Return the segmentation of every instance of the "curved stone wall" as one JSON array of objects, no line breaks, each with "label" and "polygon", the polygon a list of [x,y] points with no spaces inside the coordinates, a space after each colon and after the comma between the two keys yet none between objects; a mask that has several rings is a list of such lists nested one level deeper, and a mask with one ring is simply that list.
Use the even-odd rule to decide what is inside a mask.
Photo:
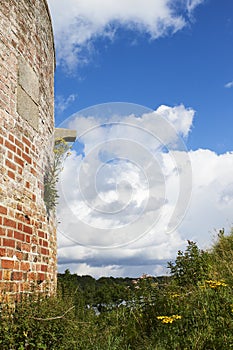
[{"label": "curved stone wall", "polygon": [[53,156],[54,110],[54,45],[51,21],[46,0],[3,0],[0,7],[0,170],[0,288],[2,299],[5,294],[17,295],[24,293],[39,291],[51,293],[55,291],[56,285],[56,241],[55,218],[53,214],[48,217],[44,201],[44,178],[46,168]]}]

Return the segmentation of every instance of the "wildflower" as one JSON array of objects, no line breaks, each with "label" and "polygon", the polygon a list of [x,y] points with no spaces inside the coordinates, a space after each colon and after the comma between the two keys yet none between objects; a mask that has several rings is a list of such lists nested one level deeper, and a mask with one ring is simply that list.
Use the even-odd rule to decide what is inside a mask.
[{"label": "wildflower", "polygon": [[180,294],[176,293],[172,293],[171,296],[171,298],[177,298],[181,296]]},{"label": "wildflower", "polygon": [[165,324],[172,323],[176,320],[181,319],[181,316],[179,315],[174,315],[170,316],[157,316],[158,321],[159,320],[161,320],[162,323]]},{"label": "wildflower", "polygon": [[221,286],[224,287],[225,287],[228,285],[222,281],[208,280],[205,281],[205,282],[210,288],[215,289]]}]

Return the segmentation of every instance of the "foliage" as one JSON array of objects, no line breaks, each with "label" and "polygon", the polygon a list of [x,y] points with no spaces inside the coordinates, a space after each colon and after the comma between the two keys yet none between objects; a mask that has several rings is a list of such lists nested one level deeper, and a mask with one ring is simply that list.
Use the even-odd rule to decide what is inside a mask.
[{"label": "foliage", "polygon": [[59,175],[62,169],[61,165],[63,160],[69,155],[68,151],[70,148],[67,142],[63,139],[55,139],[53,160],[51,161],[48,160],[48,164],[46,169],[44,179],[44,200],[48,216],[49,217],[51,212],[56,208],[57,202],[58,198],[59,198],[57,190],[57,184],[59,177]]},{"label": "foliage", "polygon": [[194,242],[188,242],[187,250],[183,253],[179,252],[175,261],[170,266],[172,270],[172,277],[168,279],[159,279],[145,274],[136,279],[101,278],[97,280],[90,276],[78,276],[67,271],[59,276],[58,292],[56,297],[52,298],[36,300],[25,300],[17,305],[14,313],[2,310],[0,324],[0,349],[24,350],[28,349],[107,350],[161,350],[174,349],[183,350],[187,349],[202,350],[206,349],[217,350],[221,349],[225,350],[233,349],[233,286],[231,272],[233,257],[233,233],[227,237],[221,233],[213,247],[209,252],[201,251]]},{"label": "foliage", "polygon": [[208,276],[209,270],[209,256],[208,252],[199,249],[196,243],[188,240],[188,245],[185,252],[179,250],[175,263],[168,262],[168,268],[170,269],[172,277],[176,281],[178,285],[182,286],[193,285],[197,285],[198,282],[204,279]]},{"label": "foliage", "polygon": [[233,285],[233,228],[231,231],[230,235],[225,235],[224,233],[224,229],[220,230],[218,234],[217,241],[212,248],[211,252],[213,257],[212,261],[212,265],[213,275],[214,273],[217,279],[219,275],[220,276],[227,280]]}]

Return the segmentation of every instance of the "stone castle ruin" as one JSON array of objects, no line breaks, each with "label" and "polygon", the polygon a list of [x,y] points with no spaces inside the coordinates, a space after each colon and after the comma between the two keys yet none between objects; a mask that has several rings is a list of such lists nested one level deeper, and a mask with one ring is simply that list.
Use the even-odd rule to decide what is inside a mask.
[{"label": "stone castle ruin", "polygon": [[54,129],[54,72],[55,66],[54,41],[50,16],[46,0],[2,0],[0,7],[0,290],[1,300],[6,295],[15,296],[36,291],[45,292],[51,295],[56,289],[56,272],[57,268],[56,247],[56,220],[53,212],[48,216],[44,199],[44,180],[46,168],[49,160],[53,159]]}]

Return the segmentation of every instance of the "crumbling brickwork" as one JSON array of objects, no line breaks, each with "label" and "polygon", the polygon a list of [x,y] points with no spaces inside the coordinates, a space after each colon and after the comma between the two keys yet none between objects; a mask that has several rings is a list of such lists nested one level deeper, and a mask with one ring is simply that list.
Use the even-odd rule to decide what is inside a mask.
[{"label": "crumbling brickwork", "polygon": [[37,291],[52,293],[56,290],[56,239],[55,218],[53,214],[48,217],[43,197],[44,181],[45,170],[48,162],[53,156],[54,110],[54,44],[50,17],[46,0],[2,0],[0,8],[0,283],[1,299],[7,294],[16,295]]}]

